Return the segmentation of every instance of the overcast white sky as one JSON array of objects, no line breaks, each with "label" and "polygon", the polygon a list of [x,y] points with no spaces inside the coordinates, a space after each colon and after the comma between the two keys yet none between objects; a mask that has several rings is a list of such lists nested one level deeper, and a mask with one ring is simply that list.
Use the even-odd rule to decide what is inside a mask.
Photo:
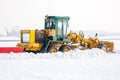
[{"label": "overcast white sky", "polygon": [[0,0],[0,28],[7,28],[15,27],[19,26],[22,29],[34,29],[38,28],[39,29],[43,29],[44,23],[44,16],[47,15],[51,15],[66,16],[70,16],[71,18],[69,24],[70,22],[70,28],[74,30],[97,30],[110,31],[119,32],[120,20],[120,0]]}]

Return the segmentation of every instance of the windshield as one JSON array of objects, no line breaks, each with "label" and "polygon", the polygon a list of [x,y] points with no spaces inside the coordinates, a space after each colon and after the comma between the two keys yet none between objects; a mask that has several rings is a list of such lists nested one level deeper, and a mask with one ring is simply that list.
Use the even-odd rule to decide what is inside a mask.
[{"label": "windshield", "polygon": [[54,20],[50,19],[48,19],[46,25],[47,28],[54,29],[55,28],[55,24]]},{"label": "windshield", "polygon": [[58,35],[64,35],[65,36],[67,32],[67,28],[68,24],[65,20],[63,23],[63,21],[59,21],[58,24]]},{"label": "windshield", "polygon": [[59,21],[58,24],[58,35],[62,35],[62,22]]},{"label": "windshield", "polygon": [[63,29],[64,33],[63,31],[64,37],[67,33],[68,22],[67,24],[67,22],[63,22],[64,30]]}]

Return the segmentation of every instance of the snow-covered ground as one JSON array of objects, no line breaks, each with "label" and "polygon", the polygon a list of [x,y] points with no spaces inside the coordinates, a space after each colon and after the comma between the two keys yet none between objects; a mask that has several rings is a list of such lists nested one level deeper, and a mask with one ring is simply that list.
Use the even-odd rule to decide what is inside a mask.
[{"label": "snow-covered ground", "polygon": [[[115,52],[117,53],[106,53],[100,50],[95,48],[90,50],[82,51],[77,49],[77,50],[72,51],[65,53],[58,52],[55,54],[44,53],[44,54],[23,53],[16,54],[12,53],[8,54],[0,54],[0,80],[120,80],[120,44],[120,36],[118,36],[117,39],[112,38],[114,37],[109,37],[109,41],[113,41],[115,44]],[[15,43],[10,43],[9,41],[9,45],[15,46],[17,42]],[[100,39],[104,39],[108,40],[108,37],[103,37]],[[6,44],[0,43],[0,46],[6,46]]]}]

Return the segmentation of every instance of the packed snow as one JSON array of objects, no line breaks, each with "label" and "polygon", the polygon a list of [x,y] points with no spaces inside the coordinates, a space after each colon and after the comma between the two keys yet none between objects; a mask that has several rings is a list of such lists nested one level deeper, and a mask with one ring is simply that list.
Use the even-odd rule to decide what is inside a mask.
[{"label": "packed snow", "polygon": [[[64,53],[58,52],[54,54],[46,53],[42,54],[42,53],[35,54],[31,53],[24,52],[26,53],[20,53],[16,54],[11,52],[10,54],[5,53],[0,54],[0,80],[120,80],[120,48],[119,50],[120,44],[120,39],[114,39],[109,37],[109,41],[113,41],[115,44],[115,53],[106,53],[100,49],[94,48],[90,50],[83,50],[83,51],[78,49],[69,51],[69,52]],[[13,43],[9,42],[9,45],[15,46],[17,42],[15,43]],[[0,46],[4,46],[7,44],[0,43],[1,44]],[[107,41],[107,38],[103,37],[100,39],[106,39]],[[120,38],[119,35],[118,38]]]}]

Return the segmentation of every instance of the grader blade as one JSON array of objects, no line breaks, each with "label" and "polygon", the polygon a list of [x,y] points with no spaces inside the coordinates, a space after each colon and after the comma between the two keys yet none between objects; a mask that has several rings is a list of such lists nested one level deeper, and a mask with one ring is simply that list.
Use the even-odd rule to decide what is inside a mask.
[{"label": "grader blade", "polygon": [[102,41],[107,47],[108,52],[114,52],[114,43],[112,42],[106,41]]}]

